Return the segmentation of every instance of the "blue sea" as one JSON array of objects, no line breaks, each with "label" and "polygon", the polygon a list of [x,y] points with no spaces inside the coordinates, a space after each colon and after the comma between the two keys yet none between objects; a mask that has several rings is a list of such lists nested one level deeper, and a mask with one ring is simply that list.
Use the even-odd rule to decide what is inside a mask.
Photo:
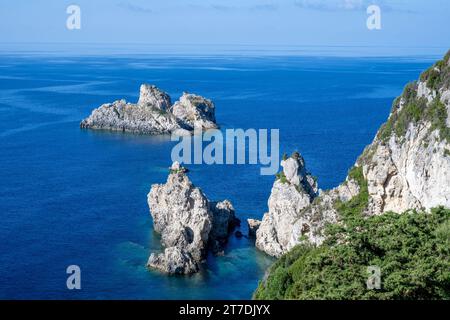
[{"label": "blue sea", "polygon": [[[422,70],[432,64],[434,57],[357,58],[266,56],[179,56],[149,55],[81,56],[38,54],[2,54],[0,59],[0,299],[248,299],[273,260],[255,249],[252,239],[231,237],[224,257],[209,257],[201,273],[187,277],[166,276],[145,267],[150,252],[161,250],[159,237],[153,230],[147,202],[147,195],[152,184],[165,182],[171,162],[170,154],[175,143],[166,136],[148,136],[79,130],[79,122],[101,104],[123,98],[133,102],[137,101],[140,83],[151,83],[168,92],[175,101],[185,90],[213,99],[216,106],[216,116],[223,130],[230,128],[280,129],[280,152],[300,151],[313,175],[317,176],[322,189],[332,188],[340,183],[365,146],[371,142],[378,128],[387,118],[394,97],[400,94],[406,83],[417,78]],[[190,165],[190,178],[212,200],[231,199],[242,222],[241,231],[246,234],[246,218],[260,218],[267,210],[267,203],[274,177],[260,175],[260,165]],[[66,269],[70,264],[81,267],[81,290],[68,290]]]}]

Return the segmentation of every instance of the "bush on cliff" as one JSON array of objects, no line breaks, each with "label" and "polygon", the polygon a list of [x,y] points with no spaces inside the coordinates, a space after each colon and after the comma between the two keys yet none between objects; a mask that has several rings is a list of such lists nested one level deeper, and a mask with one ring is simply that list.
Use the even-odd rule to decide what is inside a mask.
[{"label": "bush on cliff", "polygon": [[[436,208],[429,214],[411,211],[403,214],[391,213],[365,218],[361,216],[348,219],[345,224],[330,226],[327,231],[329,237],[321,246],[315,247],[304,244],[296,247],[277,261],[270,269],[267,279],[261,282],[254,295],[255,299],[450,299],[450,209]],[[370,266],[378,266],[381,271],[381,288],[369,290],[366,283],[369,275],[366,268]]]},{"label": "bush on cliff", "polygon": [[[403,99],[398,98],[394,101],[390,116],[388,120],[381,128],[378,133],[378,138],[384,142],[388,141],[393,134],[398,138],[403,138],[410,124],[417,124],[421,122],[431,122],[431,131],[439,129],[441,141],[445,139],[450,143],[450,129],[446,126],[447,110],[444,104],[440,102],[440,89],[450,89],[450,50],[443,60],[439,61],[421,74],[420,80],[426,83],[428,88],[435,91],[437,95],[434,100],[430,103],[423,97],[419,98],[417,95],[417,82],[409,83],[405,88],[401,97]],[[401,101],[403,101],[403,106],[400,108]]]}]

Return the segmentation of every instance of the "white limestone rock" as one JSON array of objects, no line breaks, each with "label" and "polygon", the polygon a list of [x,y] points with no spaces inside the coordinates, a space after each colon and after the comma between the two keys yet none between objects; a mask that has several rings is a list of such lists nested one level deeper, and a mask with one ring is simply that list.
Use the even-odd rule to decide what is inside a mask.
[{"label": "white limestone rock", "polygon": [[256,237],[256,233],[259,228],[261,224],[261,222],[260,220],[252,219],[247,219],[247,223],[249,232],[249,236],[254,238]]},{"label": "white limestone rock", "polygon": [[182,123],[186,125],[187,129],[193,130],[195,128],[203,129],[204,130],[217,128],[215,116],[215,107],[211,100],[207,99],[195,94],[183,93],[179,100],[171,107],[170,111],[176,118],[180,119]]},{"label": "white limestone rock", "polygon": [[140,96],[137,104],[128,103],[124,100],[119,100],[112,103],[105,104],[94,110],[89,117],[81,121],[80,128],[104,130],[128,132],[136,134],[146,134],[153,135],[174,133],[179,136],[186,136],[190,134],[194,128],[204,129],[217,128],[215,117],[215,109],[214,105],[211,101],[200,96],[189,94],[184,94],[176,104],[172,106],[170,96],[153,85],[143,84],[140,88]]},{"label": "white limestone rock", "polygon": [[450,157],[446,155],[450,147],[448,143],[440,138],[438,130],[430,131],[430,123],[424,123],[417,126],[410,125],[403,139],[400,141],[393,135],[385,145],[376,140],[372,146],[374,152],[371,161],[363,165],[364,175],[368,182],[369,198],[369,206],[366,214],[377,215],[388,211],[401,212],[411,209],[423,209],[428,210],[434,207],[441,206],[450,207]]},{"label": "white limestone rock", "polygon": [[120,100],[112,103],[105,104],[92,111],[91,115],[80,123],[81,128],[102,130],[117,131],[139,134],[147,134],[151,135],[162,134],[168,134],[175,130],[179,129],[180,125],[175,117],[169,113],[163,112],[159,109],[151,105],[139,105],[128,103],[124,100]]},{"label": "white limestone rock", "polygon": [[148,196],[148,202],[153,221],[154,230],[161,234],[161,244],[166,248],[163,253],[150,255],[148,266],[170,274],[176,273],[185,274],[197,272],[199,265],[204,261],[209,247],[215,253],[219,252],[225,244],[228,236],[237,221],[232,203],[227,200],[220,202],[210,202],[199,188],[195,187],[186,174],[187,170],[181,166],[178,162],[174,162],[170,168],[170,172],[166,183],[153,185]]},{"label": "white limestone rock", "polygon": [[281,162],[281,166],[283,169],[283,171],[288,182],[294,185],[298,186],[300,183],[300,177],[298,174],[299,167],[300,165],[298,160],[291,158],[286,159],[288,160],[282,160]]},{"label": "white limestone rock", "polygon": [[[180,243],[185,251],[190,252],[195,260],[200,261],[204,255],[212,225],[212,217],[207,198],[200,189],[194,186],[185,173],[181,171],[173,172],[169,174],[166,184],[160,185],[153,185],[148,196],[148,201],[153,221],[155,231],[162,234],[162,245],[171,247],[176,243]],[[190,234],[186,241],[180,239],[180,234]]]},{"label": "white limestone rock", "polygon": [[291,248],[291,240],[293,227],[296,221],[302,218],[302,210],[310,205],[318,193],[317,183],[306,170],[303,158],[298,155],[282,161],[283,171],[286,181],[276,180],[272,188],[271,194],[268,202],[269,212],[264,215],[260,225],[256,233],[256,240],[255,244],[257,248],[272,256],[278,257]]},{"label": "white limestone rock", "polygon": [[142,84],[140,88],[140,95],[137,105],[149,105],[154,107],[160,110],[165,111],[169,109],[171,105],[171,100],[170,96],[166,93],[157,88],[156,86],[147,84]]}]

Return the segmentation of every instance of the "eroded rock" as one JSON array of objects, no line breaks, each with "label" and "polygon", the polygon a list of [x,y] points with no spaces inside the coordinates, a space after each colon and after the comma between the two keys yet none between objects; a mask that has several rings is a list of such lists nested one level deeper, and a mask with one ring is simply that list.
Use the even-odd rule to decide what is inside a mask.
[{"label": "eroded rock", "polygon": [[167,273],[189,274],[198,271],[200,265],[206,257],[209,248],[216,254],[222,251],[229,235],[236,223],[235,211],[231,203],[227,200],[220,202],[210,202],[201,190],[193,185],[187,175],[187,170],[175,161],[169,170],[169,175],[165,184],[157,184],[153,185],[148,196],[148,202],[153,221],[155,231],[161,234],[161,243],[165,249],[163,253],[157,254],[153,253],[149,259],[148,266],[152,267]]},{"label": "eroded rock", "polygon": [[256,233],[256,247],[270,255],[278,257],[291,248],[291,239],[293,227],[296,221],[302,217],[301,211],[310,205],[318,193],[318,189],[317,184],[313,177],[307,172],[303,158],[299,154],[295,154],[290,158],[282,161],[283,172],[281,178],[277,179],[274,184],[268,202],[269,212],[264,215],[260,225]]},{"label": "eroded rock", "polygon": [[184,94],[172,107],[170,96],[153,85],[143,84],[140,88],[140,96],[137,104],[129,103],[124,100],[119,100],[112,103],[107,103],[92,111],[91,115],[80,123],[80,128],[128,132],[138,134],[148,134],[150,135],[174,133],[179,136],[186,136],[196,128],[204,130],[213,128],[217,128],[215,117],[215,108],[213,103],[209,100],[200,96],[191,94]]},{"label": "eroded rock", "polygon": [[140,88],[140,95],[137,105],[148,105],[156,108],[160,110],[165,111],[169,109],[171,105],[171,100],[170,96],[166,93],[157,88],[156,86],[147,84],[142,84]]},{"label": "eroded rock", "polygon": [[207,99],[195,94],[183,93],[179,100],[171,107],[171,113],[185,125],[187,129],[193,130],[195,128],[205,129],[210,129],[217,128],[215,116],[215,107],[211,100]]}]

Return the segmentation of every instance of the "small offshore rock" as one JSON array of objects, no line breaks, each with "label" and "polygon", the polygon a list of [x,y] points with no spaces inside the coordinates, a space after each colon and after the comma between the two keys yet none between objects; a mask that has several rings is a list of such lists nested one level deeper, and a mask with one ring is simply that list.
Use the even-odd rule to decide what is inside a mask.
[{"label": "small offshore rock", "polygon": [[197,262],[193,259],[189,253],[177,247],[165,248],[164,253],[156,254],[152,253],[149,258],[147,266],[168,274],[174,274],[185,275],[195,273],[199,271],[199,267]]}]

